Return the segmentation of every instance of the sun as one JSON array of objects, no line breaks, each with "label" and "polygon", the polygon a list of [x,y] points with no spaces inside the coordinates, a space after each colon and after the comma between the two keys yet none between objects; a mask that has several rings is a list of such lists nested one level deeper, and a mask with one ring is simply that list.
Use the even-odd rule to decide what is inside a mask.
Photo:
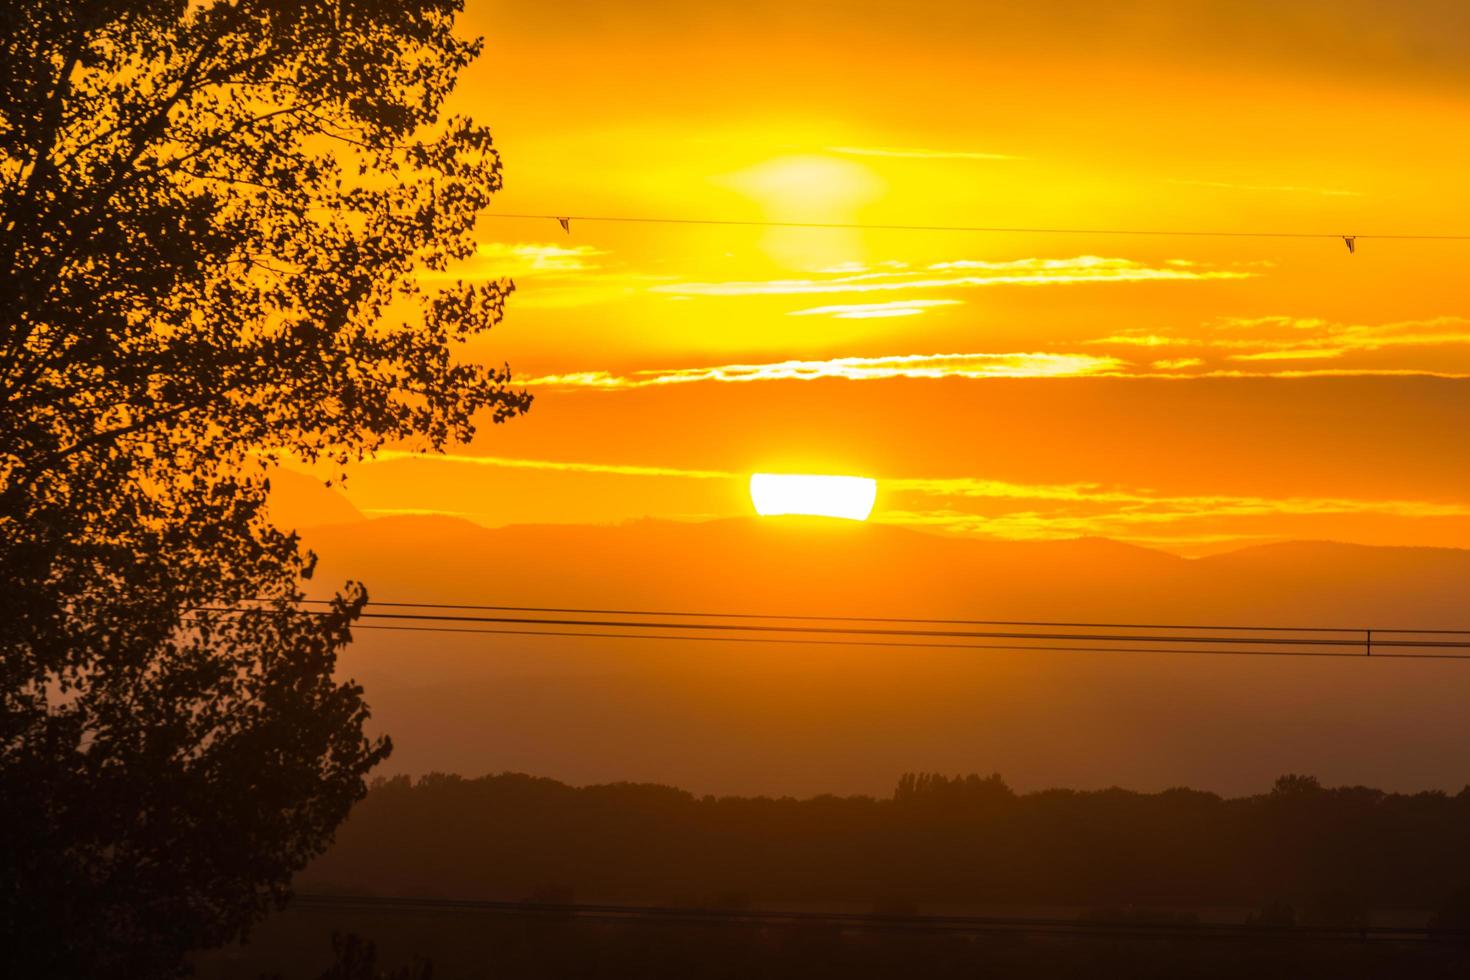
[{"label": "sun", "polygon": [[[714,183],[737,193],[758,205],[767,220],[841,224],[861,221],[864,207],[883,198],[888,187],[872,170],[854,161],[819,155],[801,155],[772,158],[737,172],[713,178]],[[813,270],[867,260],[866,238],[859,230],[839,228],[803,229],[772,227],[760,234],[760,249],[768,257],[788,269]]]},{"label": "sun", "polygon": [[855,221],[861,207],[881,197],[887,186],[868,168],[852,161],[823,156],[807,155],[771,159],[736,173],[717,178],[718,182],[755,200],[774,218],[782,217],[821,221]]},{"label": "sun", "polygon": [[789,515],[808,515],[840,518],[857,521],[866,520],[872,511],[876,497],[876,481],[869,478],[851,476],[756,473],[750,477],[750,495],[756,510],[762,516]]}]

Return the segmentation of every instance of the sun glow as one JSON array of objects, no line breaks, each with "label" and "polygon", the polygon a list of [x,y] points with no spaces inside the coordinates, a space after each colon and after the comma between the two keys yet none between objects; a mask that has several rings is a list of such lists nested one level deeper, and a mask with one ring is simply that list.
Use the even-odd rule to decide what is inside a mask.
[{"label": "sun glow", "polygon": [[787,515],[806,515],[834,517],[858,521],[866,520],[872,511],[876,497],[876,481],[868,478],[849,476],[781,474],[758,473],[750,477],[750,495],[756,510],[762,516]]}]

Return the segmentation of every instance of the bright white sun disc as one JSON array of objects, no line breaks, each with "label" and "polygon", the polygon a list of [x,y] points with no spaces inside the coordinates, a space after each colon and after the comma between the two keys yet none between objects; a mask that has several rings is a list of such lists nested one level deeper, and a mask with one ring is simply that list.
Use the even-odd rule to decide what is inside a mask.
[{"label": "bright white sun disc", "polygon": [[756,510],[762,516],[787,515],[809,515],[841,518],[859,521],[865,520],[872,511],[876,497],[876,481],[868,478],[849,476],[756,473],[750,477],[750,495]]}]

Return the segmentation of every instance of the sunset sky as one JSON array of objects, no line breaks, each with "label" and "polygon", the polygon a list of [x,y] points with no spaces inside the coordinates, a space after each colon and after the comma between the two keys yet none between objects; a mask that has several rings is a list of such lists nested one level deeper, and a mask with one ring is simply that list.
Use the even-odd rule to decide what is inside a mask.
[{"label": "sunset sky", "polygon": [[[1100,535],[1190,554],[1285,538],[1470,546],[1470,472],[1462,446],[1470,372],[1469,241],[1373,240],[1372,235],[1470,233],[1470,195],[1452,192],[1470,171],[1470,8],[1447,0],[1386,7],[1361,0],[1276,4],[1227,2],[807,4],[496,4],[470,0],[463,27],[488,39],[452,106],[494,126],[506,184],[481,228],[479,254],[451,276],[514,278],[506,321],[472,354],[508,363],[537,396],[531,415],[438,459],[413,459],[410,446],[351,470],[347,495],[364,514],[445,513],[487,524],[615,522],[647,515],[688,520],[752,513],[744,482],[756,470],[868,475],[880,483],[874,520],[953,534],[1030,538]],[[516,213],[855,223],[1364,235],[1354,256],[1337,239],[825,230],[611,223],[494,218]]]},{"label": "sunset sky", "polygon": [[1470,963],[1470,881],[1470,710],[1470,0],[186,0],[160,4],[24,0],[4,7],[0,79],[0,484],[0,827],[0,950],[37,977],[504,976],[773,976],[905,977],[926,956],[949,973],[1143,975],[1240,975],[1254,962],[1387,976]]},{"label": "sunset sky", "polygon": [[[1238,549],[1296,539],[1470,547],[1470,241],[1372,238],[1470,233],[1470,7],[1454,1],[1002,3],[491,4],[470,0],[464,29],[488,38],[453,105],[493,125],[506,184],[479,227],[479,253],[447,276],[515,278],[505,321],[468,354],[509,365],[537,397],[530,414],[431,458],[404,444],[350,469],[344,505],[283,482],[278,518],[301,527],[374,517],[304,534],[322,558],[316,589],[361,578],[375,600],[1046,620],[1462,627],[1467,567],[1458,553]],[[1465,728],[1455,664],[1027,653],[1023,656],[405,632],[361,629],[347,663],[397,744],[394,772],[525,770],[578,782],[646,778],[710,792],[884,792],[905,769],[1000,770],[1022,786],[1191,785],[1253,793],[1287,769],[1386,787],[1462,787]],[[753,472],[853,475],[878,481],[870,524],[803,532],[755,514],[746,487]],[[912,225],[1276,233],[1286,237],[880,231],[597,222],[515,214]],[[1202,560],[1189,562],[1091,541],[1099,536]]]}]

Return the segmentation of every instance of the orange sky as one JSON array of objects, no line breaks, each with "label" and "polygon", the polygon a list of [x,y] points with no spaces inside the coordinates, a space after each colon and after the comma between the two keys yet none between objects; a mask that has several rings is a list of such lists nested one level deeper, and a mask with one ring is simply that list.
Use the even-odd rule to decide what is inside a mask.
[{"label": "orange sky", "polygon": [[[375,600],[983,618],[1462,627],[1468,567],[1458,554],[1283,545],[1190,561],[1098,542],[998,542],[1099,535],[1196,557],[1289,538],[1470,547],[1470,242],[1362,240],[1352,257],[1340,240],[772,229],[553,221],[485,217],[477,256],[452,274],[516,279],[505,322],[467,354],[509,364],[537,396],[530,414],[433,459],[404,446],[350,470],[346,497],[374,522],[308,530],[323,591],[361,577]],[[469,2],[465,29],[488,36],[454,103],[494,126],[506,173],[493,212],[821,222],[1291,232],[1343,235],[1470,233],[1470,7],[1461,0],[1151,0],[1014,2]],[[392,772],[522,770],[575,781],[647,778],[710,792],[885,792],[902,770],[1001,771],[1020,786],[1195,786],[1254,793],[1286,770],[1395,788],[1462,787],[1466,726],[1451,663],[1026,653],[1022,656],[539,638],[361,629],[345,662],[397,743]],[[806,531],[752,515],[747,477],[766,470],[866,475],[879,480],[873,523]],[[356,511],[300,478],[281,477],[276,516],[298,526],[351,521]]]},{"label": "orange sky", "polygon": [[[506,322],[469,354],[507,361],[538,396],[531,415],[433,461],[392,454],[352,470],[347,494],[365,514],[447,512],[490,525],[748,514],[743,481],[753,469],[856,473],[880,480],[874,519],[948,533],[1027,538],[1102,535],[1193,554],[1284,537],[1470,546],[1470,500],[1462,435],[1469,421],[1470,319],[1465,287],[1470,242],[1362,241],[1355,257],[1334,240],[943,233],[598,224],[486,218],[479,255],[455,275],[516,279]],[[838,222],[1380,234],[1470,232],[1469,16],[1463,3],[1230,2],[803,4],[469,3],[464,27],[487,36],[486,54],[466,77],[454,103],[494,126],[507,180],[494,211]]]}]

